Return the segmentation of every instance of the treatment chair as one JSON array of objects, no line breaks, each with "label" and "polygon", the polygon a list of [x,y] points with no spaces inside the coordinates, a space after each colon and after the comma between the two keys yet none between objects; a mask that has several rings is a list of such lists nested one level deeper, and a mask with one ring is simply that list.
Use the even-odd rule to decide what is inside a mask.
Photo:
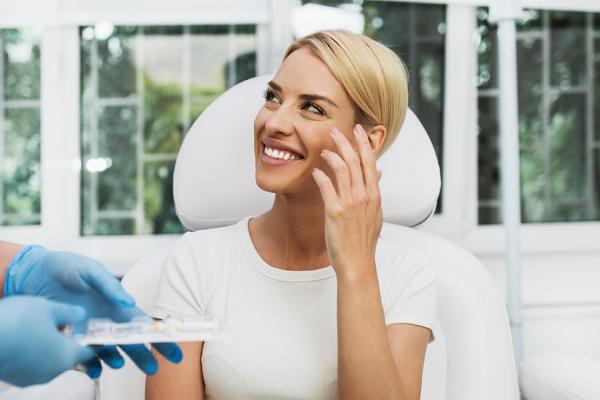
[{"label": "treatment chair", "polygon": [[[433,147],[422,125],[413,113],[409,112],[396,142],[378,161],[378,168],[384,171],[380,182],[384,220],[382,237],[404,244],[413,244],[423,252],[437,271],[439,283],[438,327],[435,331],[436,339],[427,349],[421,398],[428,400],[515,400],[519,397],[511,337],[502,294],[484,267],[475,257],[444,239],[413,229],[427,220],[434,213],[440,189],[440,171]],[[264,100],[260,97],[270,77],[262,76],[237,84],[212,103],[197,120],[186,136],[177,158],[174,176],[174,198],[178,217],[189,230],[207,229],[235,223],[246,216],[258,214],[269,209],[273,200],[273,194],[261,191],[254,182],[253,120]],[[133,266],[123,279],[123,285],[136,299],[139,306],[147,312],[151,311],[168,249],[159,249],[148,255]],[[124,369],[112,371],[106,368],[100,380],[100,398],[106,400],[141,400],[144,395],[144,376],[128,361]]]}]

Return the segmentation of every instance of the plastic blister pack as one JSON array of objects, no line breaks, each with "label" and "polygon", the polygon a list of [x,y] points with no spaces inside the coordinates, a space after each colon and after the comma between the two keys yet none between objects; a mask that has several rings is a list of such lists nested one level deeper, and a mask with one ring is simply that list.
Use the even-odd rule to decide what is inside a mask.
[{"label": "plastic blister pack", "polygon": [[170,317],[162,320],[154,320],[148,317],[138,317],[126,322],[115,322],[109,319],[90,319],[87,323],[87,327],[81,331],[76,331],[71,327],[67,327],[63,333],[71,336],[82,345],[113,345],[146,343],[203,341],[213,339],[217,334],[217,322],[215,318],[211,317],[188,319],[182,319]]}]

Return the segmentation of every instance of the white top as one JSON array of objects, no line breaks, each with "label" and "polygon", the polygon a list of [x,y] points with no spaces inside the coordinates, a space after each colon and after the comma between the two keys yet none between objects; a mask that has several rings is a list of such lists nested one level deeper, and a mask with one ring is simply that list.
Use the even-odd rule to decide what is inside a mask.
[{"label": "white top", "polygon": [[[216,316],[222,331],[218,339],[205,342],[202,355],[202,363],[206,399],[335,399],[337,372],[337,352],[336,285],[335,272],[332,266],[308,271],[290,271],[270,266],[260,256],[254,247],[249,234],[248,222],[251,217],[246,217],[235,225],[187,233],[177,242],[171,251],[164,268],[156,302],[152,315],[157,318],[175,317],[193,317],[207,313]],[[426,265],[425,260],[416,250],[379,238],[376,250],[376,264],[386,325],[394,323],[408,323],[423,326],[433,330],[436,324],[437,286],[435,271]]]}]

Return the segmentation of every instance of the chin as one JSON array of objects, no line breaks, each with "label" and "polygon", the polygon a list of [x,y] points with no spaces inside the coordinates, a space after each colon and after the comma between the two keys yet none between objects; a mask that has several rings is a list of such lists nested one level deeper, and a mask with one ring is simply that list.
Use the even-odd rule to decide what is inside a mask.
[{"label": "chin", "polygon": [[272,193],[278,193],[283,191],[285,185],[282,185],[282,183],[272,177],[268,177],[261,174],[255,174],[255,180],[257,185],[261,190]]}]

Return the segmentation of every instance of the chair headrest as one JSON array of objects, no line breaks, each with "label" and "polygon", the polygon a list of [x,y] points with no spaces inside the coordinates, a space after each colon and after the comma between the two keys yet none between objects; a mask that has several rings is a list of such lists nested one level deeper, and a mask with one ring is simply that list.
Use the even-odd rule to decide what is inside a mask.
[{"label": "chair headrest", "polygon": [[[266,211],[272,206],[274,194],[262,191],[256,184],[253,142],[253,121],[264,101],[261,95],[272,75],[252,78],[235,85],[214,101],[198,118],[188,132],[179,151],[175,166],[173,191],[177,215],[187,229],[196,230],[232,224],[249,215],[256,215]],[[424,128],[410,109],[395,143],[377,161],[378,169],[383,171],[380,183],[383,215],[386,222],[415,227],[424,221],[434,212],[441,185],[439,165],[431,142]]]}]

